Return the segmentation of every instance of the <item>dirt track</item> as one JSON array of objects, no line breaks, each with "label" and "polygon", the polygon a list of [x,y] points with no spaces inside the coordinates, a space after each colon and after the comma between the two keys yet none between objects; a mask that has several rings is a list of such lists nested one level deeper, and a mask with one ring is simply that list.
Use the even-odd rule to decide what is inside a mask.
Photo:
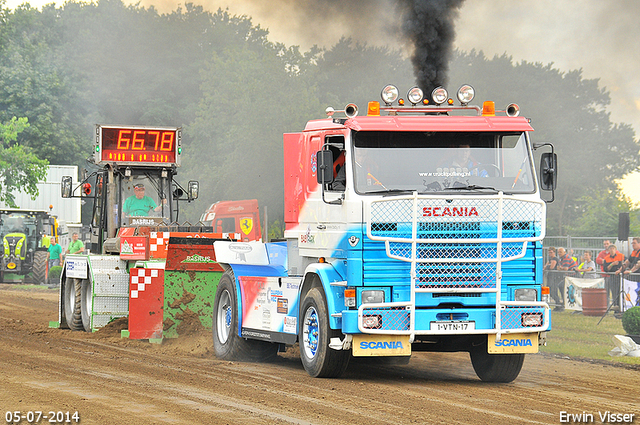
[{"label": "dirt track", "polygon": [[311,379],[292,352],[283,353],[276,362],[267,364],[238,363],[217,360],[211,352],[211,339],[207,333],[158,344],[120,338],[117,331],[104,329],[93,334],[48,328],[48,321],[57,320],[57,291],[43,289],[28,291],[0,284],[0,414],[5,415],[7,411],[79,412],[82,424],[261,424],[284,423],[307,424],[401,424],[408,423],[489,424],[560,423],[560,412],[593,414],[593,423],[602,423],[597,412],[634,413],[634,423],[640,423],[640,370],[539,355],[528,355],[518,380],[511,384],[486,384],[478,381],[466,353],[448,354],[416,353],[406,366],[380,367],[353,363],[344,378],[337,380]]}]

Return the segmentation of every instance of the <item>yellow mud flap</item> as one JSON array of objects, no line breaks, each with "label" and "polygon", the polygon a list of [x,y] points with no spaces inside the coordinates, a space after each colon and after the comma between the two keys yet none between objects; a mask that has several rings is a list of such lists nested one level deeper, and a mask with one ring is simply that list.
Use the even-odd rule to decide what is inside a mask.
[{"label": "yellow mud flap", "polygon": [[538,340],[538,333],[515,333],[511,334],[502,334],[500,340],[496,341],[496,334],[488,334],[488,353],[492,354],[509,353],[537,353],[539,345]]},{"label": "yellow mud flap", "polygon": [[353,356],[411,356],[411,345],[409,341],[409,335],[382,335],[360,334],[353,335],[352,350]]}]

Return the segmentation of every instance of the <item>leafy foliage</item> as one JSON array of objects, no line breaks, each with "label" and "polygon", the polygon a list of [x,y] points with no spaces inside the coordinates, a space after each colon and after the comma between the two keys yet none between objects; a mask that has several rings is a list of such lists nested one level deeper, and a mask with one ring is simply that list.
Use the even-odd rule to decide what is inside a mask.
[{"label": "leafy foliage", "polygon": [[[190,2],[165,15],[137,5],[125,5],[122,0],[68,1],[63,6],[47,5],[40,11],[25,4],[10,12],[0,0],[0,122],[8,122],[13,117],[26,117],[31,125],[16,134],[14,158],[26,159],[29,152],[52,163],[83,165],[82,160],[91,154],[94,123],[182,126],[184,150],[180,180],[197,179],[201,184],[201,199],[182,210],[193,223],[210,203],[218,200],[255,198],[268,207],[274,222],[283,212],[282,133],[302,130],[307,120],[324,117],[323,111],[328,105],[340,110],[346,103],[356,103],[364,114],[368,100],[376,100],[380,89],[390,82],[405,90],[416,84],[412,65],[399,49],[364,45],[344,37],[328,49],[315,46],[306,52],[269,40],[269,33],[245,16],[233,16],[221,9],[212,13]],[[584,79],[580,70],[562,72],[549,64],[514,62],[507,54],[489,59],[482,52],[457,52],[449,66],[449,91],[465,82],[475,86],[478,100],[492,99],[499,106],[517,101],[524,115],[532,119],[534,142],[553,142],[559,157],[559,179],[556,201],[548,206],[548,234],[611,234],[618,212],[635,209],[621,195],[614,181],[640,167],[639,148],[630,125],[612,123],[606,109],[610,101],[608,92],[594,80]]]},{"label": "leafy foliage", "polygon": [[[514,64],[511,57],[504,55],[488,59],[480,52],[473,51],[469,53],[458,52],[451,67],[451,80],[459,83],[473,81],[478,89],[476,98],[494,100],[497,106],[515,102],[520,106],[522,114],[530,118],[535,131],[531,136],[534,143],[552,142],[558,155],[559,176],[555,202],[549,204],[547,233],[560,235],[566,234],[581,217],[586,217],[590,199],[615,209],[620,193],[615,181],[628,173],[638,170],[640,147],[634,139],[635,135],[630,125],[611,123],[609,114],[605,108],[610,102],[609,93],[598,86],[598,80],[583,80],[581,69],[564,73],[548,64],[522,62]],[[594,192],[610,195],[595,199],[591,196]]]},{"label": "leafy foliage", "polygon": [[623,328],[627,334],[632,335],[640,335],[640,307],[636,306],[629,309],[624,312],[621,319]]},{"label": "leafy foliage", "polygon": [[37,183],[45,178],[48,162],[45,160],[41,160],[33,153],[29,147],[21,146],[15,143],[19,134],[30,126],[27,119],[14,117],[6,124],[0,123],[0,182],[0,200],[12,207],[18,207],[15,203],[15,197],[12,192],[17,189],[21,190],[35,198],[38,194]]}]

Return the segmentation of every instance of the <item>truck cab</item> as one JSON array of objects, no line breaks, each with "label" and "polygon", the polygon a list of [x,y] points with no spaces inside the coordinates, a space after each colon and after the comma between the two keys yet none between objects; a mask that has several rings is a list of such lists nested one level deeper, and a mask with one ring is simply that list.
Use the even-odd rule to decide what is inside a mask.
[{"label": "truck cab", "polygon": [[[349,103],[342,112],[327,108],[328,118],[308,122],[303,132],[284,134],[286,247],[267,243],[262,262],[256,256],[253,265],[234,264],[227,245],[215,247],[218,259],[228,257],[241,307],[237,310],[238,335],[250,339],[289,343],[294,332],[299,342],[302,362],[309,375],[321,377],[339,376],[346,368],[350,357],[408,357],[414,351],[468,351],[478,376],[485,381],[510,382],[520,373],[525,353],[536,352],[550,326],[549,306],[541,300],[542,272],[542,240],[545,235],[545,206],[540,190],[555,188],[555,153],[543,154],[540,183],[537,179],[529,133],[533,131],[528,119],[519,116],[519,108],[514,103],[497,116],[493,102],[470,107],[474,89],[466,84],[458,91],[459,106],[439,87],[426,102],[419,88],[407,92],[407,107],[394,86],[383,88],[383,105],[370,101],[366,116],[358,116],[358,106]],[[214,349],[223,357],[229,353],[221,339],[225,332],[214,332]],[[286,250],[286,262],[280,261],[279,249]],[[254,290],[258,297],[245,297]]]},{"label": "truck cab", "polygon": [[212,227],[215,233],[234,233],[241,234],[241,241],[257,241],[262,239],[260,221],[258,199],[252,199],[250,200],[226,201],[220,201],[212,204],[201,216],[200,221],[204,224]]}]

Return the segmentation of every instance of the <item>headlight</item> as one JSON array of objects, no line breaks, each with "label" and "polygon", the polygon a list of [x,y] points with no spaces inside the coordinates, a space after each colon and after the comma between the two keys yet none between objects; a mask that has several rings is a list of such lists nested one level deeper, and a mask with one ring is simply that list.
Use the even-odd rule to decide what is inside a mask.
[{"label": "headlight", "polygon": [[369,315],[363,317],[363,327],[369,329],[379,329],[383,326],[381,326],[382,320],[380,315]]},{"label": "headlight", "polygon": [[532,288],[519,288],[515,290],[515,300],[518,301],[537,301],[537,290]]},{"label": "headlight", "polygon": [[526,313],[521,316],[521,325],[524,327],[537,327],[542,326],[543,322],[543,318],[542,313]]},{"label": "headlight", "polygon": [[466,105],[470,102],[472,101],[475,96],[475,91],[473,87],[469,85],[466,84],[461,86],[458,90],[457,97],[459,101],[460,101],[462,105]]},{"label": "headlight", "polygon": [[399,96],[399,92],[397,87],[393,85],[388,85],[383,88],[383,89],[381,93],[382,100],[388,105],[392,104],[398,97]]},{"label": "headlight", "polygon": [[380,290],[366,290],[361,292],[361,300],[362,304],[373,303],[384,303],[385,299],[384,291]]},{"label": "headlight", "polygon": [[433,90],[432,94],[432,98],[435,104],[439,105],[442,104],[447,101],[448,96],[448,92],[442,87],[438,87]]},{"label": "headlight", "polygon": [[421,102],[424,96],[423,91],[417,86],[410,89],[407,94],[407,99],[414,105],[415,105]]}]

